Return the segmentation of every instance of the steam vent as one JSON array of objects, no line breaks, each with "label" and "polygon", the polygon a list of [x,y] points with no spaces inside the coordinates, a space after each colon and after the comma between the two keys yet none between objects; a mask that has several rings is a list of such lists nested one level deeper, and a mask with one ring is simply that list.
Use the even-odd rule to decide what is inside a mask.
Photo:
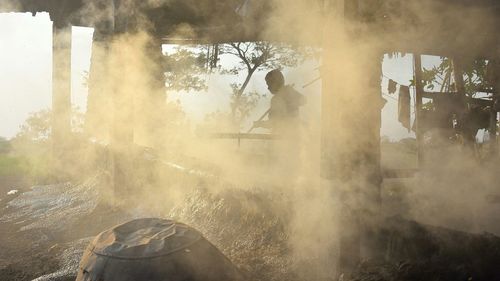
[{"label": "steam vent", "polygon": [[0,281],[209,280],[296,281],[320,280],[455,281],[459,280],[500,281],[500,63],[500,0],[8,0],[0,0],[0,215]]}]

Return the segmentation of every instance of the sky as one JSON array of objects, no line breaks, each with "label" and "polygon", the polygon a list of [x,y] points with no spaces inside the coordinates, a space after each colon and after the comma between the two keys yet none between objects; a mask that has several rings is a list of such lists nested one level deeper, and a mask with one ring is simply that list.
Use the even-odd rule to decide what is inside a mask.
[{"label": "sky", "polygon": [[[19,130],[19,126],[26,120],[30,113],[51,107],[52,77],[52,24],[47,13],[39,13],[34,17],[29,13],[2,13],[0,17],[0,121],[0,137],[12,138]],[[73,27],[72,58],[72,103],[84,110],[86,105],[87,89],[83,86],[84,81],[83,77],[84,71],[88,71],[90,64],[92,28]]]},{"label": "sky", "polygon": [[[29,13],[5,13],[0,15],[0,121],[0,137],[13,138],[19,130],[20,125],[26,120],[30,113],[51,108],[52,74],[52,24],[47,13],[39,13],[34,17]],[[169,100],[178,100],[189,118],[196,122],[202,120],[206,114],[218,110],[229,110],[230,79],[226,76],[212,75],[209,79],[209,93],[168,93]],[[86,108],[87,89],[84,84],[84,73],[89,70],[93,28],[73,27],[72,58],[72,104],[84,112]],[[311,101],[305,111],[311,113],[318,112],[319,102],[321,89],[321,85],[319,81],[305,88],[301,87],[318,77],[319,73],[314,68],[314,62],[293,69],[284,70],[287,84],[294,84],[295,88]],[[388,101],[382,112],[382,122],[381,135],[386,136],[394,140],[412,136],[397,122],[397,96],[387,97],[387,78],[383,78],[382,85],[382,91],[384,98]],[[407,85],[412,77],[412,55],[390,59],[386,57],[382,65],[384,76],[391,78],[400,84]],[[270,96],[264,82],[264,72],[255,73],[247,89],[266,95],[261,100],[251,118],[256,119],[265,111],[269,105]],[[424,58],[423,62],[424,66],[430,62]]]}]

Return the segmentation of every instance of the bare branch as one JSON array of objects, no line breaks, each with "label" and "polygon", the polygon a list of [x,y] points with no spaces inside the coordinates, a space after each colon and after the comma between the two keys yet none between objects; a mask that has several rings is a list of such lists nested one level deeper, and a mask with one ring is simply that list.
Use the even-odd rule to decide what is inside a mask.
[{"label": "bare branch", "polygon": [[243,52],[245,55],[245,57],[247,53],[251,45],[252,44],[245,44],[246,47],[244,51]]},{"label": "bare branch", "polygon": [[251,66],[247,58],[242,53],[240,47],[241,43],[239,43],[236,45],[233,44],[235,43],[231,43],[231,44],[237,51],[240,57],[247,67],[248,71],[250,71],[251,67]]}]

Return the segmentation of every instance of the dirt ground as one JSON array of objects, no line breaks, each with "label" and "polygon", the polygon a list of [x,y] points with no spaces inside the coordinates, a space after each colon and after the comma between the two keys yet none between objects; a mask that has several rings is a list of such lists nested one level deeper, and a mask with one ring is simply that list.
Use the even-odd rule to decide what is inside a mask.
[{"label": "dirt ground", "polygon": [[[40,276],[41,273],[54,271],[58,266],[57,260],[54,259],[54,255],[57,255],[57,251],[49,242],[48,244],[37,238],[31,233],[19,233],[19,225],[2,222],[0,226],[0,280],[31,280]],[[28,189],[29,185],[23,181],[21,177],[2,177],[0,180],[0,217],[4,215],[7,211],[6,207],[8,202],[20,195],[23,191]],[[19,190],[18,194],[10,195],[6,194],[13,189]],[[40,241],[38,243],[33,243],[34,238]]]},{"label": "dirt ground", "polygon": [[[197,229],[253,280],[266,281],[290,280],[295,281],[313,280],[374,281],[445,281],[470,280],[489,281],[500,280],[500,269],[497,265],[500,258],[500,238],[492,234],[482,233],[475,234],[422,224],[396,216],[387,219],[373,235],[379,247],[380,259],[366,260],[359,264],[352,275],[323,279],[316,276],[314,270],[298,272],[297,264],[290,256],[291,249],[287,239],[287,202],[280,203],[281,195],[275,196],[264,190],[227,189],[219,192],[210,192],[200,187],[187,194],[186,198],[167,213],[159,213],[155,215],[177,219]],[[98,203],[99,180],[81,184],[65,184],[32,188],[20,185],[19,179],[14,179],[9,182],[4,180],[0,196],[0,280],[34,280],[41,281],[50,280],[69,281],[75,278],[79,260],[84,249],[94,235],[112,226],[138,216],[115,207]],[[14,186],[21,191],[14,195],[6,195]],[[276,204],[283,204],[283,212],[277,212]],[[143,217],[153,215],[133,209]]]}]

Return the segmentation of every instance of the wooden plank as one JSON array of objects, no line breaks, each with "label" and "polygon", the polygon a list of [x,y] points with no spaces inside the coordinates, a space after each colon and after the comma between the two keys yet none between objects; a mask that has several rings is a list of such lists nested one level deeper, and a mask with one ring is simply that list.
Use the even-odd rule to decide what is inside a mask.
[{"label": "wooden plank", "polygon": [[282,137],[278,135],[274,134],[269,134],[249,133],[211,133],[213,134],[209,134],[205,135],[206,137],[216,139],[241,139],[260,140],[277,140],[282,139]]},{"label": "wooden plank", "polygon": [[406,178],[411,178],[415,176],[418,173],[419,169],[383,169],[382,172],[383,177],[387,179]]}]

